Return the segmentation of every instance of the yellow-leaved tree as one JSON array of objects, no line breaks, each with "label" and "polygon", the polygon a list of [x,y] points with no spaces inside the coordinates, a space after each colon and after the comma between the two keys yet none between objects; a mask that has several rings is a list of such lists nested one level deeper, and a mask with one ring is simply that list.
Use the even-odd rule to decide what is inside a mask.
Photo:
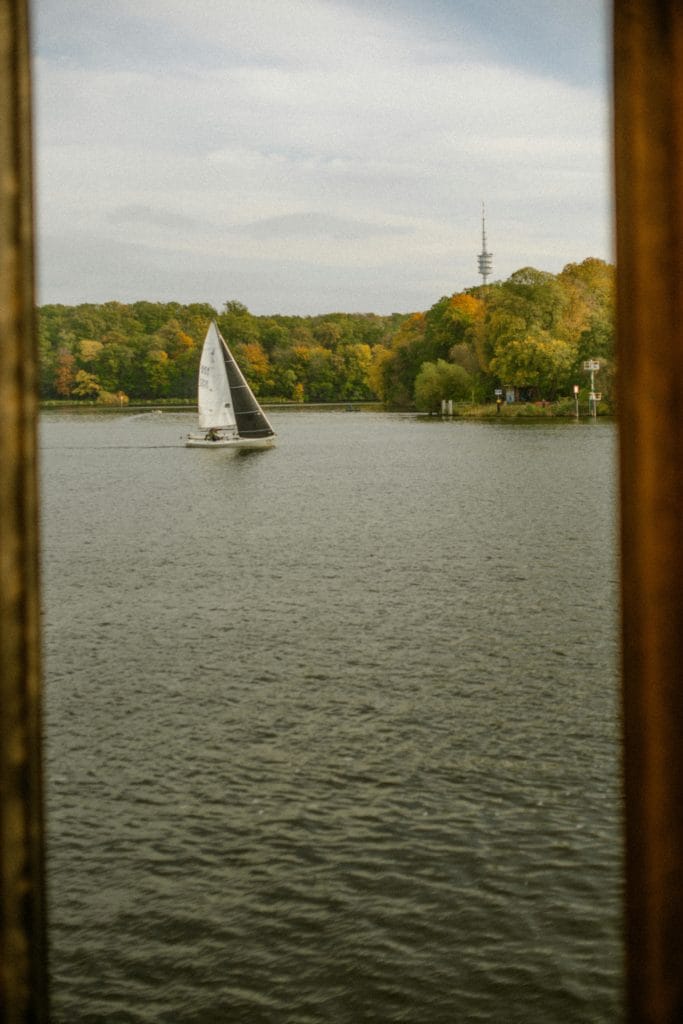
[{"label": "yellow-leaved tree", "polygon": [[554,399],[559,389],[567,386],[567,379],[576,360],[577,348],[568,342],[551,336],[546,332],[538,331],[508,341],[500,346],[490,364],[490,369],[502,384],[516,387],[534,389],[540,399]]}]

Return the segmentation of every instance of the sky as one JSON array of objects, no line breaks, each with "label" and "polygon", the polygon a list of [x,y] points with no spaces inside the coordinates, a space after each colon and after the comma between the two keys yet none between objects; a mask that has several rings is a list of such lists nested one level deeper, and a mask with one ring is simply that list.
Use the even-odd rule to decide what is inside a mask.
[{"label": "sky", "polygon": [[33,0],[34,106],[38,257],[38,303],[42,304],[142,300],[223,303],[237,299],[257,315],[344,312],[410,312],[428,309],[441,297],[481,283],[477,270],[485,202],[488,249],[493,253],[493,280],[503,280],[525,265],[553,273],[591,256],[612,261],[608,22],[606,0],[192,0]]}]

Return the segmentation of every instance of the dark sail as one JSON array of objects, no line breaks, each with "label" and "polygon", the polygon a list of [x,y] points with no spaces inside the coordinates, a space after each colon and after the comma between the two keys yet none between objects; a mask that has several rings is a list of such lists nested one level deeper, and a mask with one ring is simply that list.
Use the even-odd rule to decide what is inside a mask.
[{"label": "dark sail", "polygon": [[223,346],[225,363],[235,416],[238,435],[244,439],[270,437],[275,433],[234,359],[224,339],[219,334]]}]

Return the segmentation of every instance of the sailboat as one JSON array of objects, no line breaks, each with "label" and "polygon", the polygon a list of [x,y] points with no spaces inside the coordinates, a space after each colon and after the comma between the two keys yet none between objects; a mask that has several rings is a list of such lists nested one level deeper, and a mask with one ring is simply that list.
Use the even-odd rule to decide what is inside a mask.
[{"label": "sailboat", "polygon": [[199,428],[203,433],[189,434],[186,441],[186,447],[257,449],[273,447],[275,432],[251,390],[219,330],[216,323],[212,320],[205,338],[200,361],[198,381],[198,396]]}]

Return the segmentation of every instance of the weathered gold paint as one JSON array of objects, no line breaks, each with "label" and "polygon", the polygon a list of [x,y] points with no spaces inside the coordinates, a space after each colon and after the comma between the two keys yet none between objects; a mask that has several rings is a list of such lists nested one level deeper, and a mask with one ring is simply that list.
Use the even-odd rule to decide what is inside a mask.
[{"label": "weathered gold paint", "polygon": [[614,8],[615,166],[617,233],[618,349],[620,381],[621,522],[627,891],[626,907],[629,1010],[631,1021],[666,1024],[683,1021],[683,408],[681,404],[683,384],[683,7],[678,0],[616,0]]},{"label": "weathered gold paint", "polygon": [[0,469],[0,1021],[5,1024],[46,1021],[48,1017],[41,763],[40,670],[36,464],[36,365],[33,320],[34,305],[30,88],[27,7],[25,0],[0,0],[0,442],[1,446]]}]

